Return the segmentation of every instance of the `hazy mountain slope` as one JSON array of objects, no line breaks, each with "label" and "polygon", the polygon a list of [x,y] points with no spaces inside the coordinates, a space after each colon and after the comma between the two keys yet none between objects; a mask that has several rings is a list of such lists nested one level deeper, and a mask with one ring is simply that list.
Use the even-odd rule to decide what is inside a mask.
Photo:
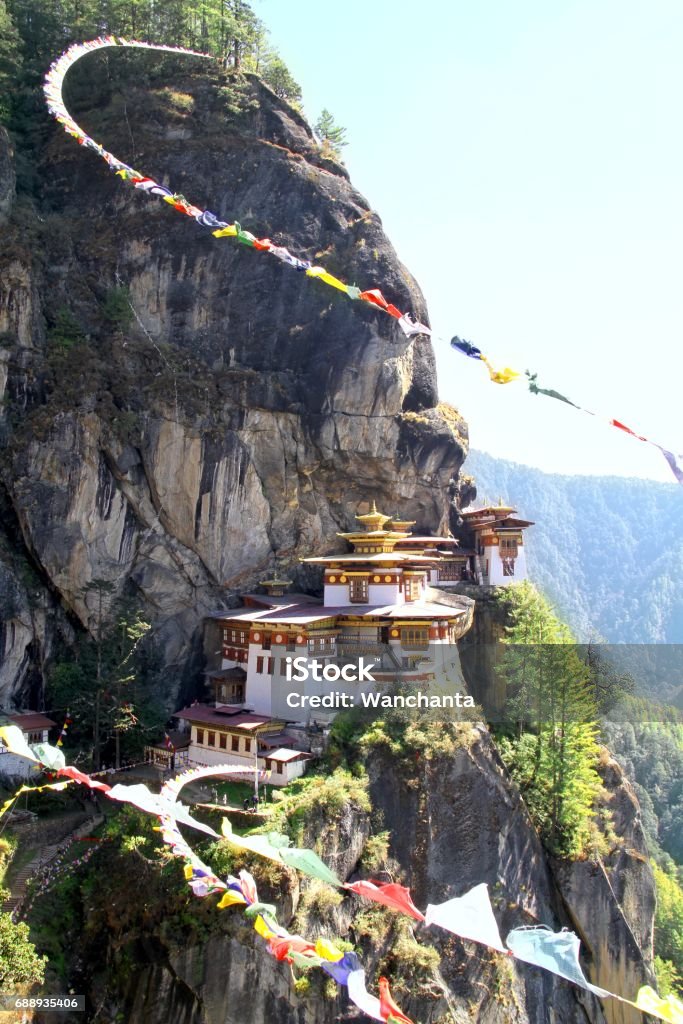
[{"label": "hazy mountain slope", "polygon": [[531,576],[583,639],[594,629],[612,643],[680,643],[683,639],[683,490],[678,486],[637,479],[554,475],[493,457],[481,452],[470,452],[465,468],[475,477],[479,501],[504,499],[537,524],[528,531],[528,553]]}]

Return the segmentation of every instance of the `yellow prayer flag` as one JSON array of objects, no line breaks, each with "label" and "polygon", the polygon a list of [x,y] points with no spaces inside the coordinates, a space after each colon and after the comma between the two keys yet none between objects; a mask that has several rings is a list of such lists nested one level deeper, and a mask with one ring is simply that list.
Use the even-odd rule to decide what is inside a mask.
[{"label": "yellow prayer flag", "polygon": [[640,987],[635,1005],[636,1008],[671,1024],[683,1024],[683,1002],[673,995],[662,998],[649,986]]},{"label": "yellow prayer flag", "polygon": [[496,370],[486,358],[482,356],[482,360],[487,367],[491,379],[494,383],[505,384],[513,381],[522,375],[518,372],[508,367],[505,367],[500,370]]},{"label": "yellow prayer flag", "polygon": [[342,959],[344,954],[335,946],[329,941],[323,938],[318,938],[315,945],[315,950],[317,955],[328,961],[336,962]]},{"label": "yellow prayer flag", "polygon": [[254,921],[254,929],[260,936],[267,940],[276,936],[276,934],[268,925],[261,915],[257,915]]},{"label": "yellow prayer flag", "polygon": [[347,286],[337,278],[330,274],[322,267],[315,266],[306,270],[306,275],[308,276],[317,278],[325,283],[342,291],[347,292]]},{"label": "yellow prayer flag", "polygon": [[229,906],[238,904],[242,905],[246,905],[246,899],[236,891],[232,889],[227,889],[217,905],[217,909],[223,909]]},{"label": "yellow prayer flag", "polygon": [[14,802],[17,798],[19,794],[17,793],[5,802],[0,809],[0,817],[2,817],[11,807]]},{"label": "yellow prayer flag", "polygon": [[186,880],[191,880],[194,873],[193,868],[191,864],[185,864],[184,869],[184,876]]},{"label": "yellow prayer flag", "polygon": [[235,224],[229,225],[224,228],[213,231],[212,234],[215,237],[233,236],[233,237],[237,235],[237,228]]}]

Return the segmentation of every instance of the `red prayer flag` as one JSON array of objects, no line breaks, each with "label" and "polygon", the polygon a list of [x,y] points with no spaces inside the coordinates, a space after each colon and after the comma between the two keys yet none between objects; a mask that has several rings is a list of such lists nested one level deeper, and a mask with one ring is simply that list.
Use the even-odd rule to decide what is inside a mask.
[{"label": "red prayer flag", "polygon": [[403,315],[394,305],[388,304],[386,307],[386,312],[397,319],[401,319]]},{"label": "red prayer flag", "polygon": [[642,436],[638,435],[632,430],[627,426],[620,422],[615,419],[610,420],[611,425],[612,425],[634,437],[647,443],[648,439]]},{"label": "red prayer flag", "polygon": [[73,766],[67,766],[57,770],[57,776],[65,776],[87,786],[88,788],[100,790],[106,792],[110,790],[110,786],[95,780],[85,773],[82,772]]},{"label": "red prayer flag", "polygon": [[268,941],[269,948],[278,961],[287,960],[290,949],[300,953],[315,952],[315,946],[299,936],[289,936],[281,938],[273,938]]},{"label": "red prayer flag", "polygon": [[379,982],[380,1000],[380,1013],[384,1021],[388,1021],[392,1019],[408,1024],[413,1024],[410,1018],[403,1014],[391,995],[388,980],[384,977],[380,977]]},{"label": "red prayer flag", "polygon": [[358,895],[387,906],[412,917],[421,922],[425,920],[424,916],[413,904],[409,889],[396,883],[383,884],[362,880],[352,883],[347,883],[344,887],[353,891]]},{"label": "red prayer flag", "polygon": [[385,310],[388,308],[388,304],[386,300],[379,289],[373,289],[361,292],[360,299],[367,301],[376,305]]}]

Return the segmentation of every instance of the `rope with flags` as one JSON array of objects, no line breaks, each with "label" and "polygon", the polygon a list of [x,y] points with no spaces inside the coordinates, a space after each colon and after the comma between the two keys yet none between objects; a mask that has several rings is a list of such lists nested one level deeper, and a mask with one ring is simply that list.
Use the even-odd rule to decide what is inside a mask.
[{"label": "rope with flags", "polygon": [[[422,335],[438,338],[428,326],[419,322],[408,312],[403,313],[392,303],[387,300],[379,288],[361,289],[355,285],[349,285],[309,260],[296,257],[285,247],[277,245],[267,238],[259,239],[236,221],[231,224],[218,218],[215,214],[191,203],[185,197],[121,161],[89,136],[68,112],[62,94],[64,79],[69,69],[83,56],[108,47],[124,47],[176,53],[212,60],[209,55],[196,51],[107,36],[73,45],[52,64],[45,78],[44,91],[49,112],[77,142],[100,156],[117,176],[137,189],[162,200],[178,212],[193,219],[201,227],[210,231],[217,238],[231,238],[244,245],[271,255],[300,272],[347,295],[351,299],[368,303],[395,319],[406,337]],[[451,341],[452,347],[484,364],[493,383],[506,384],[521,380],[522,372],[507,366],[498,369],[478,347],[455,336]],[[615,418],[597,417],[636,439],[652,446],[662,454],[678,483],[683,485],[683,457],[631,429]],[[589,415],[596,415],[551,388],[540,388],[536,382],[537,375],[526,371],[529,391],[561,401]]]}]

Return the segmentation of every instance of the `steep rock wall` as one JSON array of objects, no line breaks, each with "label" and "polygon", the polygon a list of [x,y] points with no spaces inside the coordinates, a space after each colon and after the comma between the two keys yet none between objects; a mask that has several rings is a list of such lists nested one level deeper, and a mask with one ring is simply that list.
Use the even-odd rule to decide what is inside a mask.
[{"label": "steep rock wall", "polygon": [[[372,814],[348,802],[339,816],[319,813],[308,819],[301,842],[315,847],[341,878],[353,878],[371,826],[390,831],[388,876],[409,885],[417,906],[445,901],[486,880],[503,937],[512,927],[541,923],[574,928],[583,939],[582,961],[591,980],[632,997],[641,983],[651,980],[648,963],[653,905],[646,877],[629,878],[630,866],[613,861],[559,865],[548,862],[519,794],[499,759],[489,734],[481,726],[462,724],[455,742],[438,751],[394,753],[377,747],[368,757]],[[613,1001],[599,1002],[589,994],[547,973],[459,940],[440,929],[410,923],[406,945],[405,919],[348,895],[339,906],[325,904],[301,917],[311,881],[289,872],[287,891],[265,889],[266,898],[277,900],[279,920],[292,931],[312,936],[339,936],[359,947],[371,983],[377,973],[389,972],[403,1010],[423,1024],[446,1020],[487,1024],[636,1024],[632,1010]],[[296,991],[290,971],[272,960],[238,911],[211,917],[216,933],[201,943],[174,943],[170,935],[147,934],[143,946],[136,945],[135,969],[117,977],[117,962],[130,963],[125,936],[114,937],[106,984],[99,994],[113,1019],[118,1012],[131,1024],[177,1020],[185,1024],[252,1024],[269,1018],[282,1024],[316,1024],[354,1015],[342,990],[325,993],[319,976],[306,995]],[[635,805],[629,805],[622,779],[614,780],[615,828],[627,856],[644,856]],[[438,957],[430,969],[418,969],[420,946],[434,948]],[[252,866],[258,881],[268,869],[258,859]],[[615,871],[630,890],[626,899],[621,897]],[[129,928],[137,930],[134,911]]]},{"label": "steep rock wall", "polygon": [[[335,547],[337,530],[349,528],[360,503],[372,499],[431,528],[446,525],[459,499],[458,473],[467,448],[466,424],[438,404],[432,348],[426,338],[406,339],[393,320],[232,241],[216,239],[164,205],[121,185],[94,154],[75,145],[54,126],[36,170],[37,186],[7,215],[13,185],[10,149],[0,153],[1,214],[9,216],[0,268],[0,383],[4,384],[2,485],[21,529],[23,550],[41,577],[42,600],[51,604],[65,632],[69,619],[93,629],[92,580],[105,580],[113,589],[107,603],[126,593],[137,593],[155,624],[167,664],[183,672],[203,613],[230,600],[275,564],[307,583],[297,559]],[[119,156],[229,220],[239,218],[251,229],[365,287],[381,284],[390,300],[424,320],[427,315],[419,288],[398,260],[376,216],[338,163],[323,158],[305,120],[253,76],[234,77],[203,63],[116,52],[88,57],[67,78],[67,101],[85,128]],[[4,691],[16,700],[21,682],[17,668]]]}]

